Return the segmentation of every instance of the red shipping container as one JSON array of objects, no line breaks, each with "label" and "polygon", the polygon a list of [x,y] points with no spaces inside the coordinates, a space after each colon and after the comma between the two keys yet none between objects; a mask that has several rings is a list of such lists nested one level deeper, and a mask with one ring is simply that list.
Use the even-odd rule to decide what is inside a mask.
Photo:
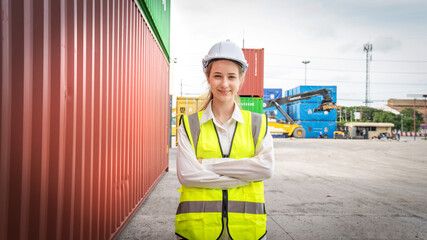
[{"label": "red shipping container", "polygon": [[238,93],[240,96],[257,97],[263,97],[264,91],[264,48],[258,49],[242,49],[249,66],[245,76],[244,84]]},{"label": "red shipping container", "polygon": [[138,7],[132,0],[97,0],[90,1],[72,0],[52,0],[37,2],[30,0],[1,0],[2,20],[0,27],[2,42],[0,53],[0,94],[0,239],[111,239],[115,237],[147,196],[168,167],[169,85],[169,63]]}]

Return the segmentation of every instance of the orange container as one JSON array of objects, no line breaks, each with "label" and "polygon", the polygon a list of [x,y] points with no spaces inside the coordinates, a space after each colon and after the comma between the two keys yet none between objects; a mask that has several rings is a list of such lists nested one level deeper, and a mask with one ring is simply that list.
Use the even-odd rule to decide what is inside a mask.
[{"label": "orange container", "polygon": [[30,0],[16,1],[1,0],[2,18],[0,31],[2,35],[0,71],[1,76],[0,101],[1,122],[0,130],[0,239],[110,239],[115,237],[147,196],[168,167],[169,85],[169,63],[134,1],[96,0],[92,1],[70,0],[50,0],[37,4]]},{"label": "orange container", "polygon": [[264,49],[246,49],[242,49],[249,66],[245,76],[244,84],[238,93],[240,96],[253,97],[263,97],[264,91]]}]

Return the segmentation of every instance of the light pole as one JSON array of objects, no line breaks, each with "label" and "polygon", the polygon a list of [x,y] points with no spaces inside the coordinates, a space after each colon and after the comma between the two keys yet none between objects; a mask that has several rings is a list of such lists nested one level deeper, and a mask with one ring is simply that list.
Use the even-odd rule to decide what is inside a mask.
[{"label": "light pole", "polygon": [[364,51],[366,51],[366,78],[365,97],[365,106],[368,107],[370,102],[370,74],[369,76],[370,71],[369,66],[370,68],[370,63],[372,60],[372,44],[368,43],[364,44]]},{"label": "light pole", "polygon": [[[425,99],[427,98],[427,94],[407,94],[407,97],[411,97],[412,98],[413,96],[414,100],[414,104],[413,108],[414,112],[413,119],[414,117],[414,141],[416,138],[416,115],[415,111],[416,107],[416,98],[425,98]],[[425,113],[426,115],[426,110]]]},{"label": "light pole", "polygon": [[414,98],[414,106],[413,110],[414,126],[414,140],[416,140],[416,134],[417,136],[416,131],[416,111],[415,113],[416,109],[415,111],[416,103],[416,98]]},{"label": "light pole", "polygon": [[307,64],[311,62],[306,60],[301,62],[304,64],[305,68],[305,86],[306,84],[306,74],[307,70],[306,72],[307,68]]}]

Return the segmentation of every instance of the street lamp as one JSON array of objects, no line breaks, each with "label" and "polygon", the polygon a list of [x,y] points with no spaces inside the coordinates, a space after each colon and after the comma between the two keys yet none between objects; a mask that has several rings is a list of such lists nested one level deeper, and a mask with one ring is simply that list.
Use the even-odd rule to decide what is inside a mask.
[{"label": "street lamp", "polygon": [[306,76],[307,64],[311,62],[306,60],[301,62],[304,64],[305,68],[305,86],[306,84]]},{"label": "street lamp", "polygon": [[[414,117],[414,141],[416,138],[416,115],[415,111],[416,107],[416,98],[424,98],[426,101],[427,97],[427,94],[407,94],[407,97],[413,97],[414,99],[414,105],[413,109],[414,113],[413,119]],[[427,119],[426,116],[427,118],[426,114],[427,116],[426,109],[426,102],[425,104],[425,124],[427,121]]]}]

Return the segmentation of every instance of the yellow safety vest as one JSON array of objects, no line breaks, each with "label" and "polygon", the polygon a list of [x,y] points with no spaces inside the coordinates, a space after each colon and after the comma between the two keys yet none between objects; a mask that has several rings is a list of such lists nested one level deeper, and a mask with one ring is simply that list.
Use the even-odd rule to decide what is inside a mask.
[{"label": "yellow safety vest", "polygon": [[[185,239],[218,239],[226,226],[231,239],[261,239],[266,233],[266,217],[264,193],[264,186],[262,181],[257,182],[252,182],[248,185],[227,190],[203,188],[194,188],[182,186],[180,190],[181,194],[180,201],[177,211],[175,221],[175,231],[177,235]],[[182,119],[187,135],[198,158],[206,159],[227,157],[235,159],[249,158],[254,156],[256,148],[264,137],[267,131],[267,125],[266,116],[261,114],[241,110],[244,122],[244,124],[236,122],[235,132],[234,133],[229,156],[223,154],[215,126],[212,119],[200,125],[200,120],[203,114],[203,111],[188,116],[184,114]],[[227,225],[223,226],[223,218],[226,218]]]}]

